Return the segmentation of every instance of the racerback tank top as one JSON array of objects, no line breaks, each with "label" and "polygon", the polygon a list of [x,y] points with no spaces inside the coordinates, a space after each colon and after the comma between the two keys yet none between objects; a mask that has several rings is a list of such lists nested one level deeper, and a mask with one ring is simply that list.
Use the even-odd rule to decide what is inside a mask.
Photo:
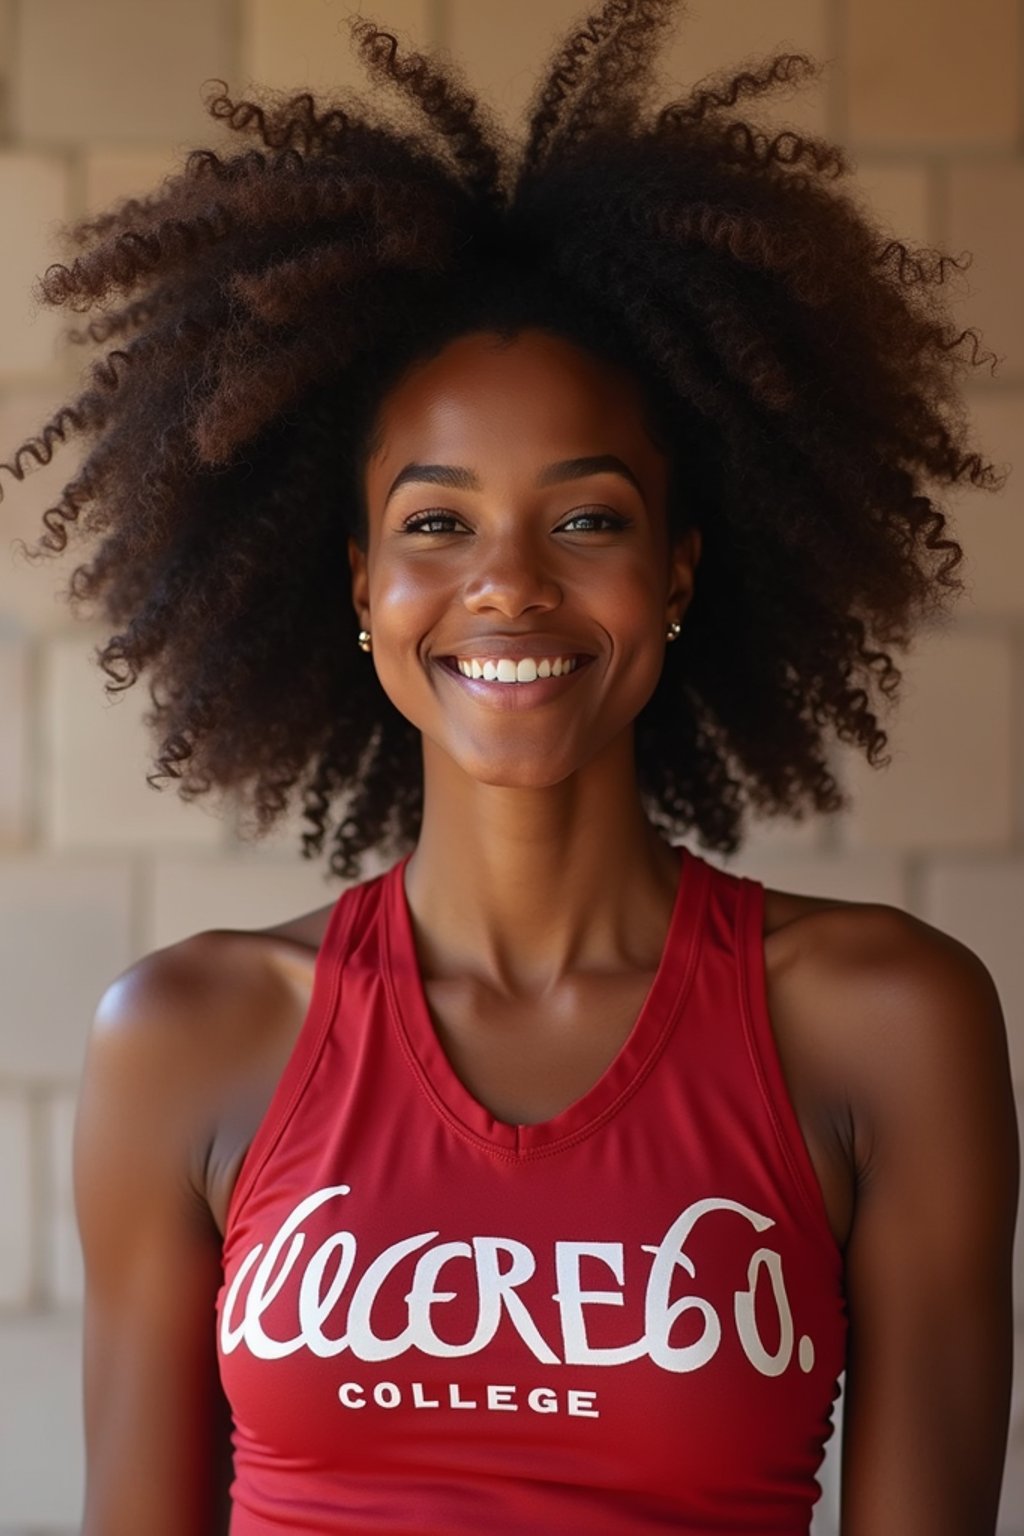
[{"label": "racerback tank top", "polygon": [[630,1033],[606,1071],[579,1100],[547,1122],[518,1126],[496,1121],[455,1076],[435,1033],[420,976],[403,880],[406,859],[337,896],[316,961],[310,1009],[246,1157],[229,1205],[217,1315],[220,1373],[233,1416],[232,1536],[362,1533],[414,1536],[506,1536],[574,1530],[604,1536],[671,1530],[693,1536],[806,1536],[843,1367],[847,1326],[842,1257],[783,1076],[766,1007],[762,928],[764,887],[680,848],[680,880],[658,970]]}]

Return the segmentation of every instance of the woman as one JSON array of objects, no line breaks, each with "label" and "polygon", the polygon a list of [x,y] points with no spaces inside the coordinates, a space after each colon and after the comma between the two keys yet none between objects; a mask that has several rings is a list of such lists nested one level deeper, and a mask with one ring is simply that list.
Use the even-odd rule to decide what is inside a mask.
[{"label": "woman", "polygon": [[[712,852],[738,848],[747,805],[776,815],[843,804],[826,758],[829,731],[879,762],[886,740],[872,707],[900,681],[890,652],[957,589],[959,552],[924,482],[997,484],[952,420],[962,345],[935,295],[946,262],[880,237],[861,209],[825,184],[847,168],[836,147],[731,121],[729,108],[812,66],[788,55],[649,113],[648,69],[673,4],[610,0],[565,41],[534,99],[520,162],[448,66],[398,54],[391,35],[354,21],[363,58],[425,113],[422,138],[349,103],[211,101],[212,113],[265,146],[231,158],[200,150],[155,194],[77,228],[81,255],[44,277],[44,298],[80,309],[116,297],[81,335],[116,344],[88,389],[24,449],[42,458],[74,432],[96,439],[40,543],[62,549],[68,522],[103,536],[70,588],[119,625],[99,658],[118,687],[150,669],[160,772],[190,796],[218,787],[247,793],[266,828],[301,781],[308,856],[319,852],[340,796],[330,868],[353,882],[327,906],[260,932],[206,931],[144,957],[107,988],[91,1036],[76,1132],[76,1190],[86,1265],[87,1536],[213,1532],[279,1532],[806,1532],[844,1368],[842,1536],[977,1536],[994,1530],[1007,1428],[1011,1359],[1010,1258],[1019,1167],[1005,1030],[991,977],[965,947],[897,909],[768,891],[668,839],[689,832]],[[359,857],[376,848],[401,857],[365,879]]]}]

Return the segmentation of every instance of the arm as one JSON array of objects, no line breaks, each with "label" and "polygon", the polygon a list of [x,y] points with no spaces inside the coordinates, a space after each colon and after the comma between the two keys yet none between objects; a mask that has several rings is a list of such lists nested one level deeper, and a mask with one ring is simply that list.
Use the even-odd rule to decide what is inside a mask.
[{"label": "arm", "polygon": [[189,941],[142,960],[107,989],[97,1009],[80,1092],[75,1135],[75,1198],[86,1272],[84,1366],[87,1481],[82,1536],[213,1536],[227,1526],[228,1423],[216,1368],[214,1306],[220,1278],[218,1233],[199,1191],[194,1165],[210,1103],[195,1002],[194,943]]},{"label": "arm", "polygon": [[954,940],[900,912],[874,909],[862,925],[858,977],[841,1004],[844,1063],[856,1130],[857,1194],[853,1226],[846,1253],[850,1330],[843,1418],[841,1536],[993,1536],[996,1523],[1007,1441],[1013,1356],[1012,1250],[1019,1181],[1019,1148],[1005,1028],[992,978],[976,956]]}]

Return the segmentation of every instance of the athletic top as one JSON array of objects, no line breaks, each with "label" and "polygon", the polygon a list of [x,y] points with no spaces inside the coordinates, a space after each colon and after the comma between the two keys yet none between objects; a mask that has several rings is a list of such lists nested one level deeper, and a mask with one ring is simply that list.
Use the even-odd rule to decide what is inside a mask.
[{"label": "athletic top", "polygon": [[462,1085],[442,1050],[425,1000],[403,880],[407,858],[337,896],[317,958],[309,1011],[230,1199],[217,1310],[220,1374],[233,1415],[232,1535],[521,1536],[577,1529],[598,1536],[674,1530],[692,1536],[806,1536],[844,1361],[847,1322],[842,1259],[782,1072],[766,1007],[762,928],[764,887],[680,848],[680,879],[659,967],[630,1034],[605,1072],[577,1102],[542,1124],[499,1122]]}]

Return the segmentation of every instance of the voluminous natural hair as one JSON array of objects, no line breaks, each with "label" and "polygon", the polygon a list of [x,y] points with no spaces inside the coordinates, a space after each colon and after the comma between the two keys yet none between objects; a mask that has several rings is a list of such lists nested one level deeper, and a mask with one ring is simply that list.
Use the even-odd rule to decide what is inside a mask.
[{"label": "voluminous natural hair", "polygon": [[259,93],[235,102],[217,80],[206,101],[212,116],[261,145],[230,154],[195,148],[155,192],[68,227],[69,263],[49,266],[37,289],[42,302],[96,315],[70,341],[115,344],[91,365],[87,386],[2,466],[18,479],[74,436],[90,440],[78,471],[49,510],[32,559],[64,550],[70,525],[97,542],[64,593],[74,609],[94,603],[116,631],[96,653],[112,694],[148,671],[157,784],[173,779],[187,801],[218,787],[236,794],[260,836],[301,794],[304,856],[320,853],[333,816],[330,870],[357,878],[366,849],[410,847],[423,815],[419,733],[390,703],[356,641],[345,541],[367,539],[363,476],[381,398],[407,367],[469,329],[513,336],[537,325],[629,368],[642,384],[652,430],[671,454],[670,531],[696,524],[704,542],[692,604],[635,731],[638,780],[648,814],[663,829],[724,853],[739,847],[748,806],[768,815],[838,810],[847,801],[829,766],[830,734],[882,764],[887,738],[875,712],[902,677],[891,655],[960,588],[960,551],[925,483],[1001,485],[994,468],[968,448],[960,376],[980,360],[974,330],[956,331],[941,292],[954,258],[891,238],[857,199],[833,186],[850,168],[837,145],[788,130],[771,135],[734,116],[736,105],[819,72],[808,56],[788,53],[698,82],[684,98],[652,107],[652,61],[679,0],[606,0],[566,37],[533,93],[520,143],[471,94],[449,58],[411,53],[369,19],[348,18],[354,42],[374,82],[403,92],[405,119],[359,96]]}]

